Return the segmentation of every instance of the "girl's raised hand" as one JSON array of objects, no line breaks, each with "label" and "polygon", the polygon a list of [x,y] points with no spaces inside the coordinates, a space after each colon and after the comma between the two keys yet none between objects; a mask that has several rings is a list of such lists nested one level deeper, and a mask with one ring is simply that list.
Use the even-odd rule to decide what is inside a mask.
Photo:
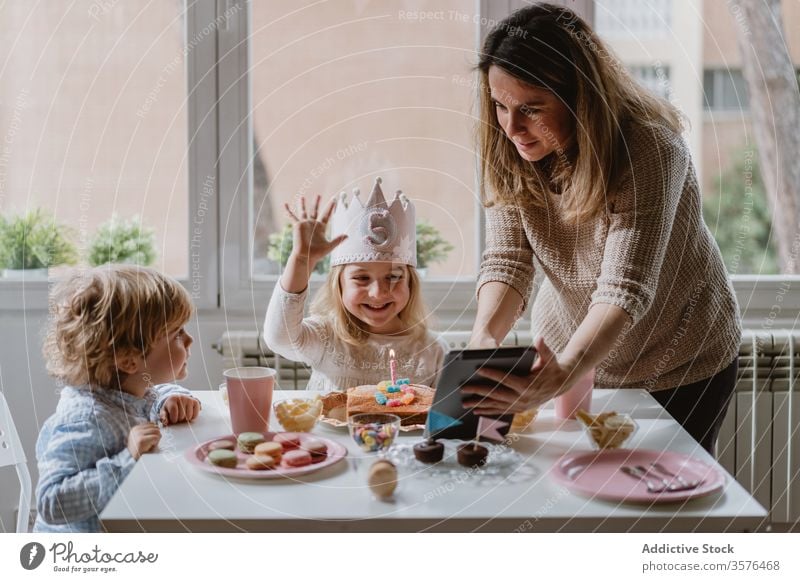
[{"label": "girl's raised hand", "polygon": [[300,197],[300,211],[296,213],[285,203],[285,208],[293,223],[293,243],[292,254],[296,260],[308,265],[309,270],[313,269],[315,265],[346,239],[347,235],[341,235],[332,240],[328,240],[325,233],[328,223],[336,205],[336,199],[331,200],[320,216],[319,212],[321,197],[317,196],[310,214],[307,210],[305,197]]}]

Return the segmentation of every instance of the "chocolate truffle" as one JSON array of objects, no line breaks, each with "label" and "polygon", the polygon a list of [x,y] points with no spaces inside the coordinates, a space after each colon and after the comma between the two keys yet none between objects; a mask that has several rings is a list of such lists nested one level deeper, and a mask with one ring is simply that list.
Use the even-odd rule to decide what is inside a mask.
[{"label": "chocolate truffle", "polygon": [[457,452],[457,460],[460,465],[468,467],[477,467],[482,466],[485,464],[488,454],[488,450],[486,447],[473,443],[467,443],[459,446]]},{"label": "chocolate truffle", "polygon": [[444,448],[443,444],[431,439],[418,443],[413,446],[414,457],[422,463],[431,464],[436,463],[442,460],[444,452]]}]

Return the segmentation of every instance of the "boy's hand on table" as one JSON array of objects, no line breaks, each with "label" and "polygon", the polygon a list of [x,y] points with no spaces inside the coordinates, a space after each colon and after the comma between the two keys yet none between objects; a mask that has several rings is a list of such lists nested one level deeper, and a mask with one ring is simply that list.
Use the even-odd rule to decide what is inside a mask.
[{"label": "boy's hand on table", "polygon": [[160,419],[163,425],[166,426],[183,422],[192,422],[198,415],[201,408],[200,402],[191,396],[183,395],[171,395],[162,406],[160,414]]},{"label": "boy's hand on table", "polygon": [[137,460],[145,453],[152,451],[157,445],[161,437],[161,432],[157,425],[153,423],[144,423],[133,427],[130,431],[128,436],[127,447],[133,458]]}]

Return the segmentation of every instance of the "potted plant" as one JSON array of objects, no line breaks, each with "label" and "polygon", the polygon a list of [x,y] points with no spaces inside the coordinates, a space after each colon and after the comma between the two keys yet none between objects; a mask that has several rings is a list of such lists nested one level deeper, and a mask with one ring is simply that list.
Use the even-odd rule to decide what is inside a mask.
[{"label": "potted plant", "polygon": [[425,275],[428,267],[433,263],[441,262],[445,260],[454,247],[442,237],[438,229],[428,222],[420,221],[416,226],[417,268],[421,275]]},{"label": "potted plant", "polygon": [[[421,275],[424,276],[429,265],[446,259],[449,253],[454,247],[441,236],[437,228],[426,222],[419,222],[416,226],[417,268]],[[291,253],[293,245],[292,224],[286,224],[281,232],[270,234],[268,248],[268,258],[277,263],[283,268],[286,264]],[[330,259],[327,257],[316,265],[314,272],[321,274],[327,273],[329,267]]]},{"label": "potted plant", "polygon": [[71,231],[66,227],[56,223],[54,218],[50,217],[39,208],[10,218],[0,217],[0,263],[5,278],[47,278],[48,267],[75,263],[77,259],[77,250],[71,239]]},{"label": "potted plant", "polygon": [[[291,254],[293,247],[293,236],[291,224],[286,224],[281,231],[269,235],[268,250],[267,256],[271,260],[279,264],[281,268],[285,267]],[[323,260],[319,261],[315,267],[313,272],[320,274],[325,274],[329,269],[330,257],[326,256]]]},{"label": "potted plant", "polygon": [[153,229],[143,225],[139,217],[135,216],[128,220],[120,219],[114,214],[111,219],[99,226],[90,244],[87,259],[90,265],[97,266],[109,263],[119,263],[146,266],[152,265],[156,257],[155,248],[155,235]]}]

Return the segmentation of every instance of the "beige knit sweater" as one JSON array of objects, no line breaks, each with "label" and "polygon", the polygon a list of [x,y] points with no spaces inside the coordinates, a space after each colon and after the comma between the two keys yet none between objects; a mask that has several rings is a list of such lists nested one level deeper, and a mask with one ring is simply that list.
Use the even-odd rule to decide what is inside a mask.
[{"label": "beige knit sweater", "polygon": [[627,169],[617,191],[610,194],[608,214],[576,226],[560,216],[558,195],[552,195],[548,207],[498,205],[486,209],[486,246],[477,287],[494,280],[510,285],[528,301],[534,289],[534,272],[543,274],[532,310],[532,330],[535,336],[541,335],[553,350],[562,351],[592,305],[600,303],[618,305],[632,318],[607,358],[597,366],[596,385],[602,387],[646,388],[651,391],[677,387],[705,379],[724,369],[738,354],[741,331],[738,307],[718,247],[702,218],[700,192],[688,149],[680,136],[666,128],[635,128],[624,132],[628,150]]}]

